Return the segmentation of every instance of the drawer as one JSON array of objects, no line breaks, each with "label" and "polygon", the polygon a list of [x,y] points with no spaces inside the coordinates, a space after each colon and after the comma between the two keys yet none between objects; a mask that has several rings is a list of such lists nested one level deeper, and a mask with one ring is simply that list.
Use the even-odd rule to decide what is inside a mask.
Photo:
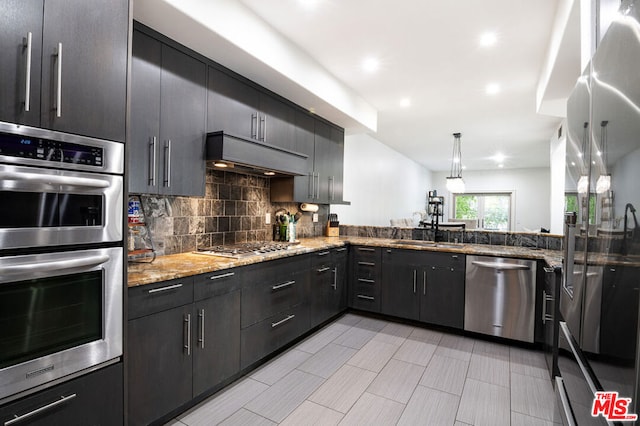
[{"label": "drawer", "polygon": [[354,277],[356,284],[360,282],[372,284],[379,282],[379,271],[380,263],[376,263],[368,261],[358,261],[353,265],[354,271]]},{"label": "drawer", "polygon": [[194,277],[194,299],[196,301],[229,293],[241,289],[247,274],[247,268],[237,268],[227,269],[200,275]]},{"label": "drawer", "polygon": [[329,249],[316,252],[311,255],[311,269],[314,270],[331,265],[333,262],[333,252]]},{"label": "drawer", "polygon": [[251,287],[263,282],[267,281],[271,282],[276,281],[285,281],[288,277],[301,271],[309,271],[310,257],[303,255],[298,255],[270,261],[262,262],[246,267],[246,272],[243,287]]},{"label": "drawer", "polygon": [[133,319],[187,304],[193,303],[193,277],[184,277],[186,278],[177,279],[146,285],[131,287],[128,290],[128,319]]},{"label": "drawer", "polygon": [[357,246],[352,248],[353,255],[356,262],[361,261],[366,262],[379,263],[381,258],[381,248],[377,247],[369,247]]},{"label": "drawer", "polygon": [[286,274],[268,277],[260,282],[248,287],[242,288],[241,315],[241,327],[244,328],[263,320],[275,314],[283,311],[302,302],[304,295],[308,289],[309,279],[309,269],[303,271],[299,271],[293,274]]},{"label": "drawer", "polygon": [[309,326],[309,321],[308,310],[304,305],[300,304],[241,330],[241,370],[247,367],[300,336],[308,330]]},{"label": "drawer", "polygon": [[352,302],[351,306],[355,309],[373,312],[380,312],[381,308],[381,302],[380,298],[379,293],[360,291],[355,288],[352,297]]},{"label": "drawer", "polygon": [[462,254],[454,253],[429,253],[428,265],[431,266],[441,267],[458,271],[465,271],[466,259],[466,255]]}]

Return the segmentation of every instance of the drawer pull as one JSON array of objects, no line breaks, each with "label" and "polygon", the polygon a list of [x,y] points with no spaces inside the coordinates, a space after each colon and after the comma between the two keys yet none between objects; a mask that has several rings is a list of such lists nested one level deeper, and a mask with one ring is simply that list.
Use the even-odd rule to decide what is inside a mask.
[{"label": "drawer pull", "polygon": [[334,251],[338,252],[342,252],[347,250],[347,248],[343,247],[341,248],[339,248]]},{"label": "drawer pull", "polygon": [[233,272],[229,272],[231,273],[227,273],[218,275],[211,276],[209,279],[211,280],[215,280],[230,277],[235,275],[235,273]]},{"label": "drawer pull", "polygon": [[285,318],[277,322],[271,324],[271,327],[274,328],[294,318],[296,316],[292,314],[290,315],[289,315]]},{"label": "drawer pull", "polygon": [[322,273],[327,271],[331,269],[330,267],[324,267],[322,268],[317,270],[318,273]]},{"label": "drawer pull", "polygon": [[50,403],[41,407],[19,416],[15,414],[14,418],[4,422],[4,426],[10,426],[17,423],[24,421],[34,416],[43,412],[54,408],[62,404],[69,402],[73,399],[78,395],[76,393],[66,396],[61,396],[60,399]]},{"label": "drawer pull", "polygon": [[375,266],[375,263],[371,262],[358,262],[359,265],[366,266]]},{"label": "drawer pull", "polygon": [[547,273],[554,273],[555,271],[555,269],[551,267],[545,267],[547,266],[543,267],[544,271]]},{"label": "drawer pull", "polygon": [[316,255],[318,256],[325,256],[330,254],[330,252],[328,251],[324,251],[326,252],[321,252]]},{"label": "drawer pull", "polygon": [[179,288],[183,286],[183,284],[179,283],[181,284],[176,284],[164,287],[157,288],[149,290],[148,291],[149,295],[150,294],[167,291]]},{"label": "drawer pull", "polygon": [[369,284],[373,284],[376,282],[373,280],[369,279],[359,278],[358,281],[360,282],[364,282]]},{"label": "drawer pull", "polygon": [[375,252],[375,249],[373,248],[367,248],[359,247],[358,249],[359,251],[370,252]]},{"label": "drawer pull", "polygon": [[334,290],[337,290],[337,284],[338,266],[334,267],[333,272],[334,277],[333,281],[333,285],[332,286]]},{"label": "drawer pull", "polygon": [[292,285],[296,283],[295,282],[294,280],[272,286],[272,290],[278,290]]},{"label": "drawer pull", "polygon": [[357,298],[361,299],[370,300],[375,300],[375,298],[371,296],[359,295],[357,295]]}]

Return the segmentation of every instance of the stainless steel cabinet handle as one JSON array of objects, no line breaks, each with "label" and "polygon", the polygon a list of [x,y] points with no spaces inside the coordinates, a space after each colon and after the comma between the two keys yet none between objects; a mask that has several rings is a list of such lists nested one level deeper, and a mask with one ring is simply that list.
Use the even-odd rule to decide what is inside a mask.
[{"label": "stainless steel cabinet handle", "polygon": [[4,426],[10,426],[15,424],[26,420],[34,416],[43,412],[54,408],[62,404],[67,403],[76,398],[77,394],[76,393],[66,396],[61,396],[59,400],[53,402],[19,416],[15,414],[14,418],[4,422]]},{"label": "stainless steel cabinet handle", "polygon": [[151,138],[149,150],[150,148],[149,157],[150,162],[149,173],[149,186],[156,186],[157,162],[157,152],[156,148],[157,138],[154,136]]},{"label": "stainless steel cabinet handle", "polygon": [[200,344],[200,348],[204,349],[205,347],[205,310],[203,309],[202,308],[198,314],[200,322],[200,336],[198,340]]},{"label": "stainless steel cabinet handle", "polygon": [[315,190],[315,186],[314,173],[309,172],[308,175],[309,180],[308,185],[308,195],[309,199],[314,199]]},{"label": "stainless steel cabinet handle", "polygon": [[13,265],[0,267],[0,276],[5,275],[14,275],[31,274],[35,272],[49,272],[60,271],[78,268],[86,268],[100,265],[108,261],[110,256],[104,255],[100,256],[92,256],[80,259],[64,260]]},{"label": "stainless steel cabinet handle", "polygon": [[324,251],[326,252],[321,252],[316,255],[318,256],[325,256],[330,254],[330,251]]},{"label": "stainless steel cabinet handle", "polygon": [[330,195],[330,199],[332,202],[335,198],[335,180],[334,176],[329,176]]},{"label": "stainless steel cabinet handle", "polygon": [[266,129],[266,119],[267,119],[266,115],[262,115],[260,119],[260,122],[262,130],[262,136],[258,138],[263,142],[267,142]]},{"label": "stainless steel cabinet handle", "polygon": [[549,273],[554,273],[555,271],[555,269],[551,267],[543,267],[544,272]]},{"label": "stainless steel cabinet handle", "polygon": [[30,90],[31,70],[32,64],[31,60],[32,54],[32,32],[28,32],[27,36],[23,42],[23,46],[26,50],[26,60],[25,91],[25,112],[30,112]]},{"label": "stainless steel cabinet handle", "polygon": [[423,295],[426,295],[426,271],[423,271]]},{"label": "stainless steel cabinet handle", "polygon": [[[255,112],[257,113],[251,115],[251,138],[256,139],[258,139],[258,112]],[[255,128],[254,125],[254,120],[255,122]]]},{"label": "stainless steel cabinet handle", "polygon": [[500,263],[490,262],[476,261],[472,261],[472,264],[477,266],[494,269],[499,270],[528,270],[531,268],[527,265],[511,264]]},{"label": "stainless steel cabinet handle", "polygon": [[274,328],[294,318],[296,316],[292,314],[290,315],[289,315],[285,318],[277,322],[271,324],[271,327]]},{"label": "stainless steel cabinet handle", "polygon": [[545,290],[543,290],[543,297],[542,316],[542,323],[545,324],[546,322],[547,314],[546,310],[547,300],[547,295]]},{"label": "stainless steel cabinet handle", "polygon": [[183,284],[179,283],[180,284],[176,284],[168,286],[148,290],[149,295],[150,294],[167,291],[179,288],[183,286]]},{"label": "stainless steel cabinet handle", "polygon": [[357,295],[357,298],[367,300],[375,300],[375,298],[370,296],[362,295]]},{"label": "stainless steel cabinet handle", "polygon": [[315,198],[317,199],[321,198],[319,197],[320,179],[320,173],[318,172],[316,173],[315,173],[317,180],[317,184],[315,190],[316,188],[316,194]]},{"label": "stainless steel cabinet handle", "polygon": [[338,252],[342,252],[347,250],[347,248],[345,247],[341,247],[343,248],[339,248],[334,251]]},{"label": "stainless steel cabinet handle", "polygon": [[366,266],[375,266],[375,263],[371,262],[358,262],[359,265]]},{"label": "stainless steel cabinet handle", "polygon": [[110,185],[108,181],[100,179],[77,177],[72,177],[56,175],[49,175],[25,172],[3,171],[0,174],[0,180],[9,181],[22,181],[30,184],[53,185],[61,185],[77,187],[94,188],[106,188]]},{"label": "stainless steel cabinet handle", "polygon": [[317,269],[318,274],[319,273],[322,273],[327,271],[331,269],[330,267],[322,267],[324,268]]},{"label": "stainless steel cabinet handle", "polygon": [[215,280],[230,277],[234,276],[235,274],[234,272],[230,272],[225,274],[215,275],[208,278],[211,280]]},{"label": "stainless steel cabinet handle", "polygon": [[165,174],[164,183],[166,187],[170,187],[171,175],[171,139],[168,139],[165,144]]},{"label": "stainless steel cabinet handle", "polygon": [[183,349],[186,350],[186,353],[189,357],[191,354],[191,315],[187,313],[184,317],[184,324],[186,328],[186,332],[184,334],[184,340]]},{"label": "stainless steel cabinet handle", "polygon": [[414,269],[413,272],[413,290],[414,294],[416,293],[417,277],[417,270]]},{"label": "stainless steel cabinet handle", "polygon": [[358,247],[359,252],[360,251],[371,252],[375,252],[375,249],[373,248],[362,247]]},{"label": "stainless steel cabinet handle", "polygon": [[272,290],[276,290],[291,286],[291,285],[295,284],[295,280],[291,280],[284,283],[272,286]]},{"label": "stainless steel cabinet handle", "polygon": [[336,265],[333,270],[334,277],[333,284],[332,286],[334,290],[337,290],[337,282],[338,268]]},{"label": "stainless steel cabinet handle", "polygon": [[370,284],[374,284],[375,282],[375,281],[370,279],[358,278],[359,283],[360,282],[364,282]]},{"label": "stainless steel cabinet handle", "polygon": [[56,103],[55,107],[56,111],[56,115],[59,119],[61,116],[62,92],[62,43],[58,43],[58,45],[53,54],[57,57],[57,78],[56,99]]}]

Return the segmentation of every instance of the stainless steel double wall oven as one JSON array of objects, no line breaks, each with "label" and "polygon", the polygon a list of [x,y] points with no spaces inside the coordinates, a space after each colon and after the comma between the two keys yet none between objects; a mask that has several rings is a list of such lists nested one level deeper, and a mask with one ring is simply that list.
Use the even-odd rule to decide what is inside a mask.
[{"label": "stainless steel double wall oven", "polygon": [[0,401],[5,401],[41,388],[118,358],[122,355],[123,241],[123,192],[124,144],[0,122]]}]

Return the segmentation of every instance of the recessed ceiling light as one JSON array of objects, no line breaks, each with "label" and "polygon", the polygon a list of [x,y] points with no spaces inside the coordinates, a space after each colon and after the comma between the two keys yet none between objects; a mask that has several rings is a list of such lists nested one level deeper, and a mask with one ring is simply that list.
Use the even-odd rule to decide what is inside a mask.
[{"label": "recessed ceiling light", "polygon": [[480,46],[484,47],[488,47],[494,45],[497,41],[497,36],[495,32],[486,32],[481,35],[479,43],[480,43]]},{"label": "recessed ceiling light", "polygon": [[215,167],[222,168],[227,168],[228,166],[228,164],[221,162],[215,162],[214,165]]},{"label": "recessed ceiling light", "polygon": [[505,158],[505,155],[501,153],[496,153],[493,157],[493,158],[496,162],[500,163],[504,162]]},{"label": "recessed ceiling light", "polygon": [[378,70],[380,65],[378,59],[373,57],[368,57],[363,60],[362,65],[363,70],[369,73],[372,73]]},{"label": "recessed ceiling light", "polygon": [[485,90],[488,95],[493,95],[498,94],[501,90],[500,85],[496,83],[491,83],[486,86]]},{"label": "recessed ceiling light", "polygon": [[411,106],[411,102],[410,98],[402,98],[400,101],[400,106],[404,108]]},{"label": "recessed ceiling light", "polygon": [[264,175],[269,176],[274,176],[276,173],[272,171],[266,171],[265,170]]}]

